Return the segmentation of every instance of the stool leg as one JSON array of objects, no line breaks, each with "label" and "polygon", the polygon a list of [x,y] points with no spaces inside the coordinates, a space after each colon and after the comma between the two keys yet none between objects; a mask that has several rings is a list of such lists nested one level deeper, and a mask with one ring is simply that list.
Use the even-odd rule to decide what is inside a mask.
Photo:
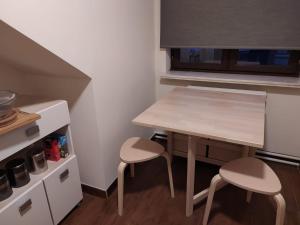
[{"label": "stool leg", "polygon": [[252,196],[253,192],[249,191],[247,191],[247,195],[246,199],[247,203],[250,203],[251,201]]},{"label": "stool leg", "polygon": [[208,197],[205,210],[203,221],[203,225],[207,225],[208,221],[208,219],[211,209],[213,199],[214,195],[217,185],[221,183],[225,183],[222,178],[221,178],[219,174],[214,176],[211,182],[209,189]]},{"label": "stool leg", "polygon": [[172,132],[167,132],[167,150],[171,161],[172,163],[173,157],[173,138],[174,136]]},{"label": "stool leg", "polygon": [[284,225],[285,212],[286,204],[284,199],[282,195],[280,194],[278,194],[274,196],[274,200],[276,201],[277,207],[276,221],[276,225]]},{"label": "stool leg", "polygon": [[172,171],[171,164],[171,160],[168,153],[165,152],[161,155],[166,159],[167,163],[168,170],[169,182],[171,194],[171,197],[174,198],[174,191],[173,180]]},{"label": "stool leg", "polygon": [[[256,152],[256,148],[250,147],[248,149],[248,156],[251,157],[255,157]],[[254,194],[250,191],[247,191],[247,196],[246,200],[249,204],[251,202],[252,194]]]},{"label": "stool leg", "polygon": [[120,162],[118,169],[118,212],[121,217],[123,213],[123,203],[124,187],[124,171],[127,165],[126,163],[122,162]]},{"label": "stool leg", "polygon": [[132,164],[134,163],[130,164],[130,172],[132,179],[135,175],[134,164]]}]

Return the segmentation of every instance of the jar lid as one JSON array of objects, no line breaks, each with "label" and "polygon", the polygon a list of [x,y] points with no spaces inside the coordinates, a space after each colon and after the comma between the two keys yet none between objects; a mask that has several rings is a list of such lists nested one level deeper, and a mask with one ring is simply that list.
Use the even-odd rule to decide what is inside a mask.
[{"label": "jar lid", "polygon": [[14,159],[10,161],[6,164],[6,168],[9,169],[16,169],[23,168],[25,164],[25,160],[22,158],[17,158],[15,159]]}]

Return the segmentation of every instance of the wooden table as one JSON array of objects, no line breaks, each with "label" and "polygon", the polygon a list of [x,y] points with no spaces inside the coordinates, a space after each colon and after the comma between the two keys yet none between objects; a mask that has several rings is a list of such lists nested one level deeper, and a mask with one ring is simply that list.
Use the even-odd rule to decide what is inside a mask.
[{"label": "wooden table", "polygon": [[[170,133],[174,132],[188,135],[188,157],[187,180],[186,203],[186,216],[192,215],[193,211],[193,206],[207,196],[207,189],[195,195],[194,194],[195,160],[196,143],[199,138],[216,140],[243,145],[245,150],[244,155],[252,154],[256,153],[250,149],[262,148],[264,144],[265,108],[266,92],[260,92],[212,88],[204,88],[178,87],[169,93],[134,119],[133,123],[138,125],[166,130]],[[172,143],[168,143],[168,151],[172,155]]]}]

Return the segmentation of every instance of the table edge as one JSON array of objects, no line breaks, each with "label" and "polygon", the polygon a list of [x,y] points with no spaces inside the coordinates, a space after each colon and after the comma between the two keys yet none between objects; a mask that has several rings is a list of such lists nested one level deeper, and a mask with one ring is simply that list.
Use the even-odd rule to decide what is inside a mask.
[{"label": "table edge", "polygon": [[174,129],[162,126],[153,125],[136,121],[136,119],[133,119],[132,122],[135,125],[151,128],[161,129],[166,131],[178,133],[182,134],[189,135],[201,138],[208,138],[213,140],[226,142],[229,143],[235,144],[252,147],[258,148],[262,148],[264,147],[264,143],[253,143],[245,141],[241,141],[225,138],[220,137],[212,135],[202,134],[181,130]]}]

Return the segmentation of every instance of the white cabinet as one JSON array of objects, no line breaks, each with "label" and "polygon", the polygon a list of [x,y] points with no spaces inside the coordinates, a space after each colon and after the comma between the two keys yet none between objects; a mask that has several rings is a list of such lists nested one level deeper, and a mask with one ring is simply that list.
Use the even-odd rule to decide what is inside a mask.
[{"label": "white cabinet", "polygon": [[46,191],[48,198],[50,208],[54,222],[54,224],[58,224],[74,207],[79,202],[80,202],[82,198],[82,194],[80,182],[79,177],[79,172],[77,164],[77,160],[75,156],[71,156],[65,163],[50,174],[44,178],[44,182]]},{"label": "white cabinet", "polygon": [[[70,119],[67,102],[62,100],[52,101],[43,101],[36,99],[24,98],[20,108],[21,110],[30,113],[36,113],[41,115],[41,119],[24,127],[15,130],[5,135],[0,136],[0,165],[9,157],[13,157],[26,147],[54,132],[64,134],[67,139],[67,147],[70,155],[66,158],[63,158],[56,162],[52,161],[48,161],[48,168],[45,172],[36,175],[30,174],[31,179],[29,183],[22,187],[18,188],[13,188],[13,194],[7,199],[0,202],[0,225],[49,225],[58,224],[83,198],[82,193],[78,167],[77,160],[74,152],[70,127]],[[38,125],[39,131],[33,135],[28,136],[25,130]]]},{"label": "white cabinet", "polygon": [[38,182],[24,193],[0,211],[0,217],[1,225],[52,225],[52,221],[48,203],[47,204],[47,199],[44,187],[42,182]]}]

